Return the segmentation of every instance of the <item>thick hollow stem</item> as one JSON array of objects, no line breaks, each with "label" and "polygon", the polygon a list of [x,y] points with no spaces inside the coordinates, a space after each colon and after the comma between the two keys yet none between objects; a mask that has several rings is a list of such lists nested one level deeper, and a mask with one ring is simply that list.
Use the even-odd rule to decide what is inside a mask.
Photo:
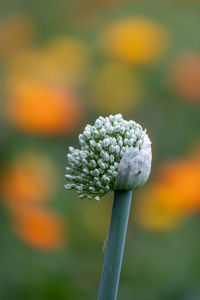
[{"label": "thick hollow stem", "polygon": [[128,221],[131,203],[132,195],[132,191],[117,190],[114,195],[114,199],[110,226],[108,238],[105,253],[104,262],[101,281],[98,296],[98,300],[116,300],[117,296],[120,274],[125,242]]}]

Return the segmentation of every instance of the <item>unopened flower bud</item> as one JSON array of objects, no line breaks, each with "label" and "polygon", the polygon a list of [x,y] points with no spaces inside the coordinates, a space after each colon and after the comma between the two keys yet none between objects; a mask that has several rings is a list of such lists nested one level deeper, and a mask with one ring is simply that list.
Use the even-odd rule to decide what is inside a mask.
[{"label": "unopened flower bud", "polygon": [[81,198],[93,199],[98,200],[109,191],[121,189],[124,190],[132,190],[140,187],[146,182],[149,176],[151,168],[151,143],[146,133],[139,124],[133,121],[124,121],[120,113],[118,115],[106,117],[99,117],[93,126],[87,125],[82,134],[79,135],[79,142],[82,150],[69,147],[68,161],[70,166],[66,168],[67,173],[66,177],[68,182],[65,186],[66,189],[75,189]]}]

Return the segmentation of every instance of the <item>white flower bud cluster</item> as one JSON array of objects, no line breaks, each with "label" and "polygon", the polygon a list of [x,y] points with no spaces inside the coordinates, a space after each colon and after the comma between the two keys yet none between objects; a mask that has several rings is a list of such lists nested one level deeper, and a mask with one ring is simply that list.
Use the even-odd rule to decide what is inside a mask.
[{"label": "white flower bud cluster", "polygon": [[132,120],[129,121],[123,120],[121,113],[116,115],[112,115],[104,118],[100,116],[95,122],[94,126],[88,125],[86,126],[82,134],[79,135],[79,142],[82,149],[74,149],[73,147],[69,147],[68,161],[70,166],[66,168],[67,172],[66,178],[68,182],[65,186],[66,189],[76,189],[79,196],[79,198],[85,198],[98,200],[109,191],[114,190],[115,181],[118,171],[119,164],[125,152],[129,148],[134,148],[134,152],[139,152],[143,145],[146,135],[141,126]]}]

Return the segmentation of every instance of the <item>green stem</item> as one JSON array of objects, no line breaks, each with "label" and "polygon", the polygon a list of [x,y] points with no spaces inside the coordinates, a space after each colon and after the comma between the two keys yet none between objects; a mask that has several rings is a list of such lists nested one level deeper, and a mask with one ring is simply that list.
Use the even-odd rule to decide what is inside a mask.
[{"label": "green stem", "polygon": [[114,195],[114,199],[110,226],[108,238],[106,248],[105,254],[104,263],[98,297],[98,300],[116,300],[117,296],[120,274],[125,242],[128,221],[131,203],[132,195],[132,191],[117,190]]}]

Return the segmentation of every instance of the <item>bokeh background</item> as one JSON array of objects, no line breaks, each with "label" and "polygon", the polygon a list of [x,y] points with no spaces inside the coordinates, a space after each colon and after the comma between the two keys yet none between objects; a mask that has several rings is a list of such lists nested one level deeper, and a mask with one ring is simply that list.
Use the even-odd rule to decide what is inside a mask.
[{"label": "bokeh background", "polygon": [[100,115],[122,113],[125,119],[133,119],[146,128],[153,144],[153,164],[150,178],[144,189],[134,193],[118,299],[157,300],[200,300],[200,136],[199,107],[200,95],[200,2],[193,0],[73,0],[65,1],[11,0],[0,2],[0,193],[0,300],[89,300],[96,299],[103,260],[103,246],[107,234],[112,204],[112,194],[106,196],[99,202],[78,199],[76,193],[64,190],[68,145],[78,146],[78,135],[87,123],[92,123]]}]

